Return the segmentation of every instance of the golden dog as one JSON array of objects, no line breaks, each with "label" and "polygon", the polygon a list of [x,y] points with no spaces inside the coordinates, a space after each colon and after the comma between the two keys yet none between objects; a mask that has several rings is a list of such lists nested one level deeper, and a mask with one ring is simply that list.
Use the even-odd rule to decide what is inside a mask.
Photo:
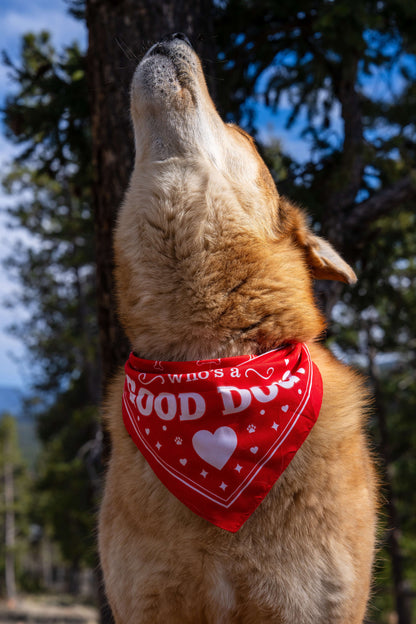
[{"label": "golden dog", "polygon": [[136,143],[135,168],[119,215],[115,238],[116,272],[121,320],[135,353],[150,360],[181,361],[258,354],[287,343],[307,343],[323,378],[323,402],[317,422],[291,463],[247,522],[235,534],[224,531],[190,511],[161,484],[126,432],[121,413],[124,372],[113,382],[107,402],[106,417],[112,440],[112,452],[100,514],[99,546],[107,593],[117,624],[196,624],[201,623],[357,624],[363,622],[369,590],[374,548],[376,497],[375,477],[363,430],[366,397],[360,379],[316,342],[325,324],[312,295],[312,277],[355,283],[355,274],[328,243],[310,232],[302,212],[280,196],[249,135],[234,125],[223,123],[210,99],[199,60],[185,36],[175,33],[151,48],[138,66],[132,82],[131,107]]}]

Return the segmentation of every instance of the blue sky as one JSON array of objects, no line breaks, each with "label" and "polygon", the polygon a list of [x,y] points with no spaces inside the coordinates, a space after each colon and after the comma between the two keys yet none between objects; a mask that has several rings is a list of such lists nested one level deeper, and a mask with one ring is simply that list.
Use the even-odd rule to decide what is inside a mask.
[{"label": "blue sky", "polygon": [[[78,40],[82,46],[86,47],[87,35],[85,26],[68,15],[65,0],[1,0],[0,5],[0,32],[2,33],[0,49],[6,51],[12,59],[18,59],[21,39],[23,33],[47,30],[51,31],[53,44],[58,47]],[[24,348],[22,343],[9,335],[7,326],[19,318],[24,319],[25,311],[19,308],[8,309],[4,304],[5,299],[12,297],[18,287],[1,263],[0,268],[0,385],[9,385],[23,388],[31,382],[31,363],[26,361],[23,365]],[[13,200],[0,190],[0,262],[11,253],[13,246],[18,239],[28,241],[24,232],[9,231],[6,227],[5,209]],[[15,153],[14,147],[5,139],[1,131],[0,136],[0,174]],[[3,104],[5,95],[12,88],[7,76],[7,70],[2,63],[0,69],[0,108]]]}]

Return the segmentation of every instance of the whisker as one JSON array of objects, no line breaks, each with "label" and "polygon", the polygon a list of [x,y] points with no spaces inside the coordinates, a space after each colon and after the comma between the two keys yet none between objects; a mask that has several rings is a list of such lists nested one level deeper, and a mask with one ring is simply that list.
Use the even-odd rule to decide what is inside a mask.
[{"label": "whisker", "polygon": [[139,59],[133,51],[129,47],[125,42],[125,41],[120,38],[116,36],[115,41],[119,47],[128,59],[131,60],[139,61]]}]

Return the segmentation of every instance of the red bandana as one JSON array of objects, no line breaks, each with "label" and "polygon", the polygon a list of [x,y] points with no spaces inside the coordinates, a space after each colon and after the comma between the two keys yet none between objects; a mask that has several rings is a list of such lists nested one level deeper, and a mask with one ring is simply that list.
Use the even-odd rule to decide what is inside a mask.
[{"label": "red bandana", "polygon": [[162,483],[181,501],[193,511],[215,525],[235,533],[254,511],[293,458],[316,422],[322,401],[322,380],[317,366],[312,363],[306,344],[298,343],[257,356],[247,356],[190,362],[167,362],[144,360],[131,354],[125,366],[126,376],[123,398],[123,418],[128,433]]}]

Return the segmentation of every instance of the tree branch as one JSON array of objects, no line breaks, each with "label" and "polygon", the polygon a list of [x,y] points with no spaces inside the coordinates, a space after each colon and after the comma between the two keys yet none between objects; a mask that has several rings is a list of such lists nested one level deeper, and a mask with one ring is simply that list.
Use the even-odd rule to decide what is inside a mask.
[{"label": "tree branch", "polygon": [[344,226],[347,230],[353,230],[362,229],[362,226],[386,214],[403,203],[416,198],[416,179],[410,174],[387,188],[381,190],[365,201],[355,205],[349,216],[345,219]]}]

